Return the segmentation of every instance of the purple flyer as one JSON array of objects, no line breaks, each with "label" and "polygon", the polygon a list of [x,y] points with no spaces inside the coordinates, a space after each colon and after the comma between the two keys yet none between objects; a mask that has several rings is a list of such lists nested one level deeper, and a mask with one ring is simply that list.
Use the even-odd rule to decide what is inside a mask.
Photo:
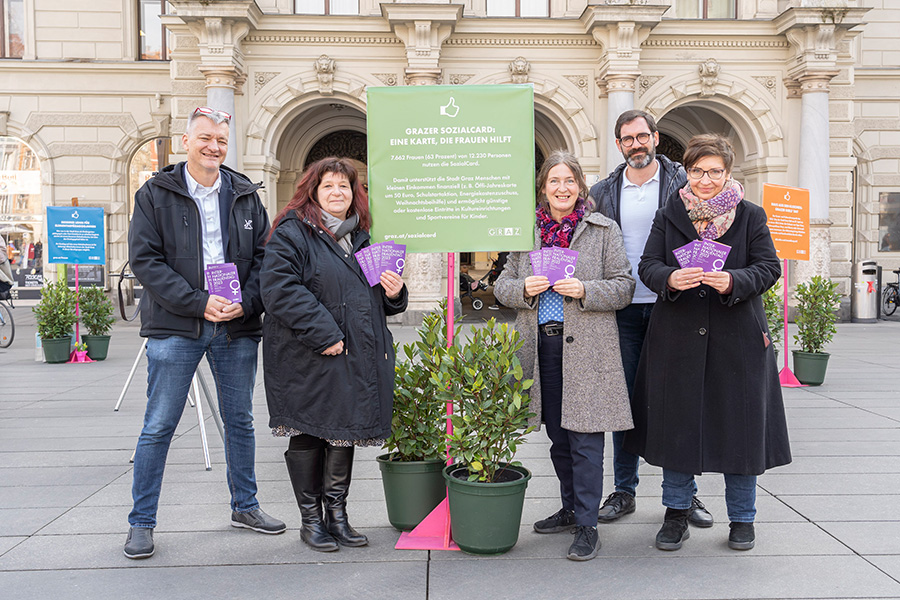
[{"label": "purple flyer", "polygon": [[556,247],[551,249],[549,264],[547,271],[547,276],[551,284],[554,284],[558,281],[569,278],[574,274],[575,264],[577,260],[577,251]]},{"label": "purple flyer", "polygon": [[562,275],[561,279],[566,279],[571,278],[574,276],[578,255],[578,251],[567,248],[561,248],[560,262],[562,267]]},{"label": "purple flyer", "polygon": [[672,251],[675,256],[677,261],[681,268],[685,268],[697,266],[693,264],[696,253],[696,248],[700,245],[700,240],[694,240]]},{"label": "purple flyer", "polygon": [[383,243],[377,243],[369,246],[370,255],[372,258],[372,262],[374,269],[375,278],[380,281],[380,274],[384,269],[384,265],[382,255],[382,249],[384,245]]},{"label": "purple flyer", "polygon": [[370,286],[374,286],[378,281],[378,276],[376,273],[375,268],[372,262],[370,247],[365,247],[355,253],[358,262]]},{"label": "purple flyer", "polygon": [[225,263],[223,264],[212,264],[207,267],[205,273],[207,284],[207,291],[212,295],[217,295],[225,298],[229,300],[233,303],[240,303],[242,300],[240,281],[235,263]]},{"label": "purple flyer", "polygon": [[543,264],[543,249],[529,252],[531,260],[533,275],[537,276],[541,276],[545,274]]},{"label": "purple flyer", "polygon": [[717,272],[722,270],[731,248],[726,245],[709,240],[703,240],[700,244],[699,249],[695,256],[694,261],[692,266],[702,267],[705,272]]},{"label": "purple flyer", "polygon": [[405,265],[406,249],[406,245],[390,242],[385,244],[382,254],[384,261],[385,269],[393,271],[402,276]]}]

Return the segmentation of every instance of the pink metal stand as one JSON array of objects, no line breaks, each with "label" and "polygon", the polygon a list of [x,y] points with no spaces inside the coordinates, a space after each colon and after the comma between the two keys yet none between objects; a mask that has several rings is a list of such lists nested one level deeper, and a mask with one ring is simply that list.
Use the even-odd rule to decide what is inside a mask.
[{"label": "pink metal stand", "polygon": [[787,290],[788,274],[788,260],[784,258],[783,281],[784,298],[783,305],[783,316],[784,366],[779,375],[779,379],[782,387],[807,387],[800,382],[788,367],[788,321],[787,317],[788,311],[788,294]]},{"label": "pink metal stand", "polygon": [[[425,550],[446,550],[459,551],[460,549],[452,540],[449,507],[449,499],[447,495],[422,522],[411,531],[402,533],[394,549]],[[454,294],[455,254],[449,251],[448,256],[447,285],[447,348],[451,346],[453,342],[455,309]],[[453,431],[452,418],[453,410],[452,401],[447,401],[446,406],[446,431],[449,438]],[[452,464],[449,441],[447,443],[446,452],[446,465]]]},{"label": "pink metal stand", "polygon": [[[78,264],[75,264],[75,280],[76,302],[76,343],[78,343],[80,339],[79,323],[80,315],[80,311],[79,304],[77,300],[77,295],[79,291],[79,277]],[[81,352],[73,350],[67,363],[90,363],[95,361],[88,357],[86,352]]]}]

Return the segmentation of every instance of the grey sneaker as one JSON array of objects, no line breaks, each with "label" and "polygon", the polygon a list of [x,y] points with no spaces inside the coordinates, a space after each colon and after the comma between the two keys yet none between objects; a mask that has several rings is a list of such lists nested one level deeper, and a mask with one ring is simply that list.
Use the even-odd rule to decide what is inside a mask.
[{"label": "grey sneaker", "polygon": [[155,550],[153,539],[153,528],[139,527],[130,527],[124,548],[124,553],[127,558],[134,559],[138,559],[149,558],[154,554]]},{"label": "grey sneaker", "polygon": [[567,559],[575,561],[585,561],[593,559],[597,555],[600,548],[600,544],[598,532],[596,527],[582,526],[577,526],[574,540],[569,549],[567,555]]},{"label": "grey sneaker", "polygon": [[534,523],[533,527],[536,532],[544,534],[549,533],[555,533],[572,530],[575,526],[575,519],[573,511],[562,508],[556,513],[545,519],[540,520]]},{"label": "grey sneaker", "polygon": [[268,515],[261,509],[258,508],[249,512],[241,512],[233,511],[231,521],[232,527],[247,528],[261,533],[270,534],[278,534],[283,533],[286,529],[285,523]]}]

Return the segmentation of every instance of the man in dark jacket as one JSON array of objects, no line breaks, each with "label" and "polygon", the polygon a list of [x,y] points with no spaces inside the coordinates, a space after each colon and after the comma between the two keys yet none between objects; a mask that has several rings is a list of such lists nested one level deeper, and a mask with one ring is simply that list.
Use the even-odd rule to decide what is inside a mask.
[{"label": "man in dark jacket", "polygon": [[[153,531],[169,443],[184,409],[189,386],[204,354],[208,359],[218,392],[219,407],[225,430],[225,452],[232,510],[231,525],[270,534],[283,533],[286,524],[262,512],[256,499],[255,452],[252,405],[263,310],[259,285],[259,274],[269,227],[268,217],[257,193],[259,187],[241,174],[222,166],[227,152],[230,114],[207,108],[197,108],[190,117],[182,141],[188,161],[164,168],[138,190],[129,235],[130,262],[134,273],[144,287],[141,335],[148,338],[148,401],[143,427],[134,457],[133,508],[129,516],[130,529],[123,553],[130,558],[147,558],[154,553]],[[222,263],[234,263],[240,284],[241,300],[237,302],[207,291],[205,268]]]},{"label": "man in dark jacket", "polygon": [[[644,111],[630,110],[620,114],[615,126],[616,146],[625,159],[609,176],[591,187],[590,195],[599,211],[619,224],[637,285],[631,305],[617,312],[620,348],[629,397],[633,397],[635,378],[645,336],[656,297],[638,278],[637,269],[656,211],[672,198],[679,200],[678,192],[686,183],[686,175],[682,166],[655,152],[660,139],[655,119]],[[614,432],[612,436],[614,455],[615,490],[606,500],[599,510],[598,521],[610,522],[635,510],[635,498],[638,476],[639,457],[624,450],[622,446],[625,432]],[[694,495],[690,520],[696,526],[709,527],[714,523],[712,517]]]}]

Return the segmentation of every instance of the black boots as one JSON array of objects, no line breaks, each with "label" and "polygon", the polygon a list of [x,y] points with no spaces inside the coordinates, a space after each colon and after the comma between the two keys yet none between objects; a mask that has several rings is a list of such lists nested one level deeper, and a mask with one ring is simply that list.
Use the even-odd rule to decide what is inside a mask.
[{"label": "black boots", "polygon": [[315,550],[322,552],[331,552],[339,549],[338,542],[328,533],[323,520],[322,504],[321,499],[325,452],[324,447],[309,449],[285,451],[285,459],[289,475],[301,514],[302,523],[301,530],[301,539]]},{"label": "black boots", "polygon": [[354,451],[354,447],[339,447],[327,445],[325,451],[324,478],[323,477],[324,492],[322,498],[325,510],[325,521],[328,533],[341,545],[349,547],[365,546],[368,542],[367,537],[354,530],[349,524],[346,509],[346,503],[351,479]]},{"label": "black boots", "polygon": [[354,447],[333,447],[322,440],[322,446],[285,451],[285,460],[302,518],[301,539],[316,551],[327,552],[338,550],[340,545],[351,547],[365,546],[368,542],[367,538],[353,529],[349,524],[346,511],[346,502],[351,479]]},{"label": "black boots", "polygon": [[656,537],[656,547],[662,550],[667,550],[671,551],[680,549],[684,540],[688,539],[690,535],[688,527],[688,520],[691,509],[682,510],[667,508],[665,513],[664,522]]}]

